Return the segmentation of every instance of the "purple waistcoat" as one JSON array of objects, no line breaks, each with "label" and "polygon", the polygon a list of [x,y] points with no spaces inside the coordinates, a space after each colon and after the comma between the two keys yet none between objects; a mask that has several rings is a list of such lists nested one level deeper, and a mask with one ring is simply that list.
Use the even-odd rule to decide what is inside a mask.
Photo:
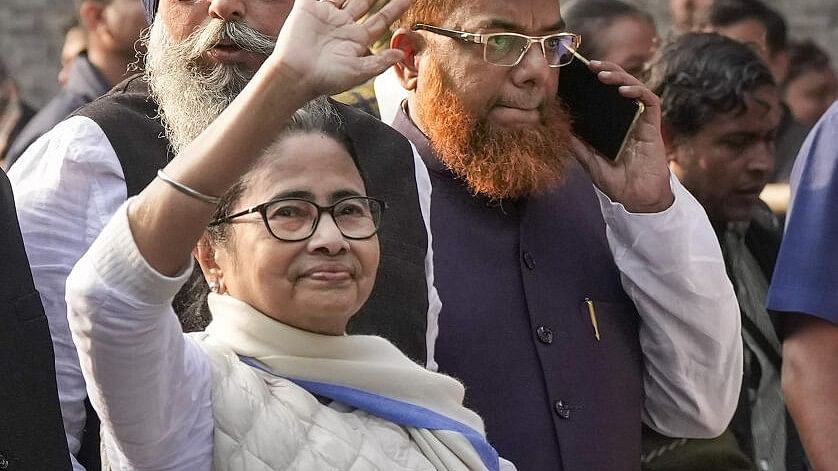
[{"label": "purple waistcoat", "polygon": [[[422,132],[401,111],[393,125],[414,143],[428,168],[432,184],[431,217],[436,284],[442,301],[436,355],[441,371],[462,380],[466,386],[466,404],[484,417],[489,440],[501,454],[523,471],[561,470],[576,471],[639,470],[640,466],[640,440],[642,395],[642,361],[638,338],[639,319],[635,307],[625,293],[605,236],[605,226],[592,184],[586,173],[575,162],[562,184],[545,194],[520,200],[495,202],[471,194],[467,187],[439,162]],[[586,299],[594,302],[601,340],[596,340]]]}]

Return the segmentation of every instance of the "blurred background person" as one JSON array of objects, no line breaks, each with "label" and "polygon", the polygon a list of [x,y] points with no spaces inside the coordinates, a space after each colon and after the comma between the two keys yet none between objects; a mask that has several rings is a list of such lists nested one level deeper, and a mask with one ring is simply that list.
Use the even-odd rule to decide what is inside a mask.
[{"label": "blurred background person", "polygon": [[[788,30],[785,20],[781,14],[760,0],[715,0],[708,13],[707,27],[711,30],[750,45],[768,65],[777,84],[783,83],[788,69]],[[797,121],[783,102],[781,119],[775,142],[776,148],[774,169],[762,197],[776,214],[781,216],[785,214],[789,199],[788,178],[793,162],[808,131],[809,127]]]},{"label": "blurred background person", "polygon": [[649,87],[661,97],[664,138],[672,170],[683,184],[702,204],[719,238],[728,274],[735,287],[741,313],[744,356],[742,390],[736,412],[726,433],[716,440],[691,440],[663,454],[658,451],[678,441],[648,431],[644,442],[645,466],[647,470],[741,470],[782,471],[803,469],[802,449],[793,427],[787,427],[788,420],[781,389],[781,338],[766,308],[765,300],[780,243],[781,225],[759,196],[770,177],[774,162],[774,139],[781,120],[780,92],[767,66],[752,49],[739,42],[714,33],[688,33],[663,49],[650,68]]},{"label": "blurred background person", "polygon": [[61,51],[60,62],[61,60],[61,68],[58,74],[58,82],[62,88],[67,86],[74,61],[76,57],[84,52],[87,48],[87,34],[85,30],[81,25],[75,16],[72,22],[68,24],[64,37],[64,42]]},{"label": "blurred background person", "polygon": [[614,62],[636,77],[640,75],[646,62],[653,56],[658,42],[656,25],[652,16],[628,3],[618,0],[578,0],[569,4],[563,14],[568,30],[581,35],[582,39],[579,51],[587,59]]},{"label": "blurred background person", "polygon": [[87,49],[74,58],[68,74],[67,84],[25,127],[10,146],[7,158],[7,168],[11,166],[35,140],[78,108],[92,101],[135,71],[129,69],[129,65],[137,61],[136,44],[140,34],[147,26],[142,4],[137,0],[83,0],[77,3],[80,21],[86,31]]},{"label": "blurred background person", "polygon": [[670,0],[670,11],[672,19],[673,32],[677,34],[698,30],[702,27],[706,19],[707,12],[714,0]]},{"label": "blurred background person", "polygon": [[813,126],[838,97],[838,79],[829,57],[824,50],[811,40],[793,41],[789,47],[789,62],[788,71],[783,84],[783,91],[784,99],[795,119],[806,126]]},{"label": "blurred background person", "polygon": [[757,52],[769,67],[776,83],[783,83],[788,63],[787,48],[787,40],[788,30],[785,20],[781,14],[760,0],[715,0],[711,5],[707,14],[707,28],[718,33],[745,43],[755,47]]},{"label": "blurred background person", "polygon": [[24,102],[20,97],[18,85],[13,79],[0,57],[0,168],[7,168],[5,159],[11,142],[17,137],[26,124],[35,114],[35,110]]}]

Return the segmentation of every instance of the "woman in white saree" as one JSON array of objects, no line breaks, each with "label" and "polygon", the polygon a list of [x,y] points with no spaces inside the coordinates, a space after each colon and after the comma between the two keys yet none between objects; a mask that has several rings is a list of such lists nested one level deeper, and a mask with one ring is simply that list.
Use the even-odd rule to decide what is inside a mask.
[{"label": "woman in white saree", "polygon": [[[377,232],[385,203],[369,196],[354,161],[351,141],[325,103],[318,100],[296,113],[309,100],[351,87],[388,67],[401,57],[394,51],[366,57],[364,44],[346,38],[376,38],[408,2],[394,0],[364,23],[354,23],[369,7],[370,0],[347,0],[339,10],[333,3],[298,0],[281,32],[276,49],[238,98],[138,196],[128,199],[69,276],[67,292],[70,322],[90,397],[101,418],[104,445],[112,470],[277,470],[486,470],[513,469],[487,442],[481,419],[462,405],[464,387],[454,379],[424,370],[379,336],[345,336],[346,324],[372,291],[379,259]],[[213,321],[204,333],[184,335],[171,308],[171,300],[189,276],[194,252],[213,291],[208,299]]]}]

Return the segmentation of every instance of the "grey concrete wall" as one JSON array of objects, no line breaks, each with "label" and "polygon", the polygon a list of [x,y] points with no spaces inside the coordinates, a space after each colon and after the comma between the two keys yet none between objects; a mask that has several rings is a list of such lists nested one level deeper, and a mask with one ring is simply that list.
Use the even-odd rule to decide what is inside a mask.
[{"label": "grey concrete wall", "polygon": [[[62,28],[72,14],[73,0],[0,0],[0,56],[20,82],[25,98],[33,104],[39,106],[46,102],[57,88],[56,77],[59,67],[60,44],[62,40]],[[833,53],[833,58],[838,64],[838,0],[766,0],[787,15],[792,37],[812,37]],[[639,5],[651,11],[657,19],[661,32],[669,30],[668,0],[633,0]]]},{"label": "grey concrete wall", "polygon": [[42,106],[57,90],[57,74],[60,68],[60,50],[63,39],[63,28],[70,19],[73,11],[73,0],[0,0],[0,58],[20,84],[25,100],[34,105]]}]

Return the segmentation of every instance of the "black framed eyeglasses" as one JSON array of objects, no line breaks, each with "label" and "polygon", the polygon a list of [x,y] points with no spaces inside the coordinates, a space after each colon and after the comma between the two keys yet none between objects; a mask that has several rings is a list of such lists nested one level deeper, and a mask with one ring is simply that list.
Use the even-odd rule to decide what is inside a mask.
[{"label": "black framed eyeglasses", "polygon": [[353,240],[367,239],[376,234],[379,228],[383,211],[387,206],[385,202],[376,198],[361,196],[351,196],[340,199],[330,206],[321,206],[309,200],[298,198],[278,198],[212,221],[209,226],[215,226],[229,222],[234,219],[252,213],[259,213],[266,228],[273,237],[279,240],[291,242],[302,241],[312,236],[316,230],[322,213],[326,212],[330,214],[338,229],[345,238]]},{"label": "black framed eyeglasses", "polygon": [[581,37],[574,33],[565,32],[541,36],[530,36],[510,32],[479,34],[447,29],[425,24],[416,24],[411,29],[415,31],[421,30],[463,41],[484,45],[484,60],[488,63],[500,66],[511,67],[518,65],[533,43],[540,44],[544,56],[549,66],[554,68],[566,65],[572,61],[574,54],[581,44]]}]

